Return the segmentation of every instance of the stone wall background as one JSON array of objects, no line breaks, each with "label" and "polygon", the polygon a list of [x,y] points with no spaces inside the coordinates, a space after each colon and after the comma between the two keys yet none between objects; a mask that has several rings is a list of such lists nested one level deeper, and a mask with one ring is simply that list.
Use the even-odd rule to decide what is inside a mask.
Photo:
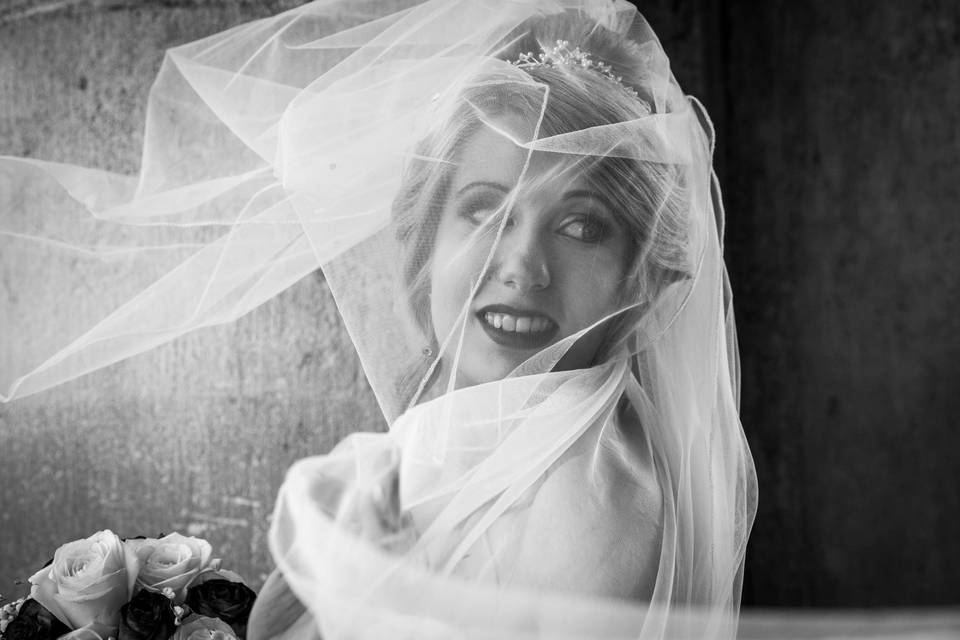
[{"label": "stone wall background", "polygon": [[[705,102],[718,131],[717,163],[728,211],[727,252],[737,307],[743,374],[743,420],[757,463],[762,498],[747,563],[743,604],[778,606],[901,606],[957,602],[960,586],[960,441],[955,428],[960,394],[957,273],[960,152],[960,4],[894,2],[658,0],[638,3],[664,44],[682,86]],[[310,277],[233,325],[203,331],[48,392],[0,408],[0,593],[14,597],[26,591],[22,583],[61,543],[108,526],[122,535],[178,530],[205,536],[255,586],[271,568],[264,537],[276,491],[290,462],[328,449],[347,432],[385,428],[322,277]],[[138,167],[145,99],[164,49],[302,3],[298,0],[16,0],[0,6],[0,152],[134,173]]]}]

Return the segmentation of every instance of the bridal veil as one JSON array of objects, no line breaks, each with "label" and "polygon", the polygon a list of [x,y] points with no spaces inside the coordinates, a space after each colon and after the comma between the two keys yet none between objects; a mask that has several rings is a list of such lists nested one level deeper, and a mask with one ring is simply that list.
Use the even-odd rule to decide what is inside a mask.
[{"label": "bridal veil", "polygon": [[[56,272],[83,258],[98,289],[39,296],[24,318],[3,317],[19,338],[3,346],[0,387],[6,401],[41,391],[198,329],[234,320],[321,268],[391,430],[351,435],[327,455],[301,460],[289,470],[271,522],[270,547],[282,577],[308,612],[290,633],[319,631],[323,638],[618,638],[729,637],[735,633],[745,549],[756,505],[756,479],[738,415],[739,373],[731,298],[722,255],[723,209],[712,167],[713,131],[701,105],[681,92],[658,39],[630,4],[603,0],[443,0],[407,3],[320,1],[170,50],[150,95],[141,172],[136,178],[28,159],[0,158],[0,239],[8,286],[17,287],[19,265],[46,261],[56,288]],[[36,336],[30,314],[56,314],[57,330]],[[102,303],[64,314],[72,297],[93,295]]]}]

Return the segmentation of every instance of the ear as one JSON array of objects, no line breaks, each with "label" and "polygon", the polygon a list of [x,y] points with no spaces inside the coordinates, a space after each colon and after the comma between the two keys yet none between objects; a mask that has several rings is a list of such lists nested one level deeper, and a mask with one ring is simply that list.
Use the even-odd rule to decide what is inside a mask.
[{"label": "ear", "polygon": [[[279,570],[275,569],[269,576],[256,599],[249,618],[246,635],[247,640],[269,640],[275,638],[282,638],[288,635],[292,637],[296,636],[301,640],[322,640],[312,617],[289,587]],[[304,629],[311,632],[307,635],[303,634]]]}]

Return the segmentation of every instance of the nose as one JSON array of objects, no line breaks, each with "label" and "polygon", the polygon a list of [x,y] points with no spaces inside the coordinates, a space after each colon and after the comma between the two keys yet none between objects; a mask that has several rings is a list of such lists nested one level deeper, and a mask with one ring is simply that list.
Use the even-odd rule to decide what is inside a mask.
[{"label": "nose", "polygon": [[524,293],[547,288],[551,281],[548,252],[543,239],[539,237],[532,225],[527,228],[510,218],[507,223],[500,240],[500,244],[494,257],[495,261],[493,266],[495,277],[506,286]]}]

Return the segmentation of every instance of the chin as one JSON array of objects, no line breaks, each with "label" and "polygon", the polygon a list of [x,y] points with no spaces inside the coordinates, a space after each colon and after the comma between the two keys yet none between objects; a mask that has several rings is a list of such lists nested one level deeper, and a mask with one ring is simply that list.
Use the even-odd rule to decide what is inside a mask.
[{"label": "chin", "polygon": [[457,379],[457,387],[463,387],[474,386],[502,380],[508,376],[516,367],[516,365],[501,363],[499,358],[492,358],[488,357],[484,363],[461,361]]},{"label": "chin", "polygon": [[459,387],[473,386],[503,380],[521,364],[527,357],[507,357],[496,345],[484,344],[482,349],[477,349],[475,343],[469,347],[466,343],[459,363],[457,385]]},{"label": "chin", "polygon": [[[465,337],[457,374],[456,387],[461,388],[503,380],[530,357],[539,350],[519,350],[499,345],[491,340],[477,326],[469,326]],[[450,353],[451,362],[444,363],[447,367],[452,365],[452,347]]]}]

